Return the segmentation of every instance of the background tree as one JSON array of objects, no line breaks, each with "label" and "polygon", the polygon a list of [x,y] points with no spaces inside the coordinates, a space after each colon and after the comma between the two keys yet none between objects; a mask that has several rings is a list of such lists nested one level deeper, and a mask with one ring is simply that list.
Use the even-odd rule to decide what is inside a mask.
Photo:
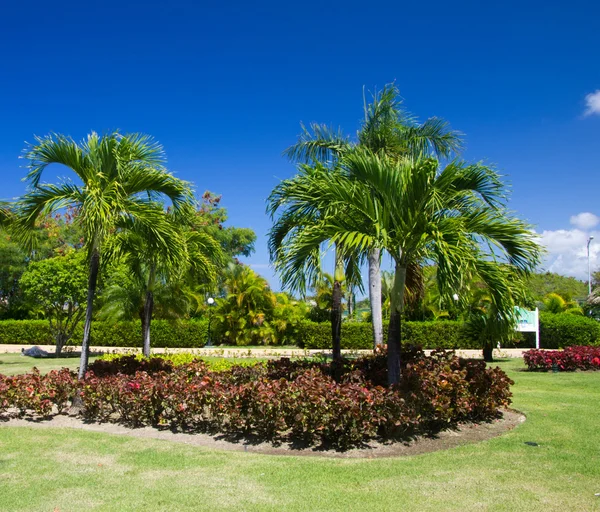
[{"label": "background tree", "polygon": [[70,342],[84,312],[87,293],[87,274],[84,253],[72,252],[66,255],[54,257],[31,263],[23,273],[20,279],[20,283],[26,299],[37,309],[41,310],[45,318],[49,321],[50,331],[55,339],[56,349],[56,356],[60,356],[64,346]]},{"label": "background tree", "polygon": [[245,265],[230,263],[227,268],[225,282],[226,296],[216,300],[215,321],[215,330],[225,343],[237,345],[264,344],[273,343],[276,339],[270,323],[277,301],[275,294],[271,291],[267,281]]},{"label": "background tree", "polygon": [[527,281],[527,287],[533,300],[541,303],[548,294],[553,293],[560,295],[565,301],[578,300],[584,300],[587,296],[588,291],[586,283],[575,278],[561,275],[556,273],[547,272],[535,273],[530,276]]},{"label": "background tree", "polygon": [[[169,174],[164,166],[165,160],[162,147],[147,136],[138,134],[124,135],[113,133],[101,136],[93,132],[83,141],[78,143],[63,135],[52,135],[36,139],[36,144],[30,145],[24,156],[30,161],[27,179],[31,190],[19,200],[20,232],[23,237],[30,231],[39,217],[70,207],[77,209],[77,222],[82,230],[89,264],[88,292],[79,376],[83,377],[87,369],[93,306],[100,267],[101,252],[106,239],[115,230],[119,221],[125,223],[134,219],[156,233],[156,239],[161,240],[160,228],[164,226],[155,206],[156,202],[165,198],[170,200],[175,212],[191,207],[193,199],[189,184]],[[81,184],[65,181],[58,184],[44,184],[40,182],[45,169],[52,164],[60,164],[74,172]]]}]

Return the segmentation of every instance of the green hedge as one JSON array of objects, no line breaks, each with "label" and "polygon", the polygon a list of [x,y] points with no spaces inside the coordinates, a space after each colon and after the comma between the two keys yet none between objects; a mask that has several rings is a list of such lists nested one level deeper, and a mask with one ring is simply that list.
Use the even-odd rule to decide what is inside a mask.
[{"label": "green hedge", "polygon": [[553,349],[564,348],[570,346],[576,346],[597,345],[600,340],[600,323],[595,320],[582,316],[574,315],[565,313],[559,314],[546,313],[542,312],[540,316],[540,340],[541,348],[548,348]]},{"label": "green hedge", "polygon": [[[542,348],[554,349],[580,345],[598,345],[600,340],[600,322],[576,315],[542,313],[540,317],[540,339]],[[433,322],[403,322],[403,343],[419,345],[426,349],[437,348],[476,349],[481,348],[477,342],[468,337],[461,322],[453,321]],[[173,322],[155,319],[152,323],[152,346],[158,348],[198,348],[204,346],[207,339],[207,324],[206,320]],[[49,345],[54,344],[47,321],[39,320],[0,320],[0,344]],[[92,324],[92,345],[114,347],[141,347],[141,327],[139,322],[108,323],[99,321]],[[319,323],[304,321],[299,329],[300,337],[297,341],[298,346],[311,349],[327,349],[331,347],[331,327],[329,323]],[[372,324],[364,322],[348,322],[342,324],[342,349],[372,349]],[[535,346],[535,337],[533,333],[516,333],[514,343],[504,344],[504,348],[518,347],[527,348]],[[80,325],[72,341],[73,346],[81,343],[83,326]],[[387,332],[387,325],[384,325],[384,338]]]},{"label": "green hedge", "polygon": [[[426,349],[433,348],[480,348],[474,341],[466,336],[462,322],[454,321],[432,322],[403,322],[402,326],[403,334],[403,343],[419,345]],[[341,344],[343,349],[368,349],[373,347],[371,323],[359,322],[342,323],[342,337]],[[325,349],[331,347],[331,327],[329,323],[317,323],[306,321],[302,323],[302,338],[297,342],[301,347],[312,349]],[[384,339],[387,333],[387,324],[384,324]]]},{"label": "green hedge", "polygon": [[[540,338],[541,348],[556,349],[570,346],[595,345],[600,343],[600,323],[585,317],[567,314],[541,313],[540,318]],[[411,322],[402,323],[403,343],[421,346],[426,349],[440,348],[455,349],[481,349],[480,344],[468,336],[462,322],[454,321]],[[342,349],[372,349],[372,332],[371,323],[342,323]],[[302,338],[297,342],[300,346],[310,349],[325,349],[331,347],[331,327],[329,323],[317,323],[305,321],[302,326]],[[535,333],[516,333],[513,342],[503,344],[503,348],[535,348]],[[384,325],[384,339],[387,334],[387,325]]]},{"label": "green hedge", "polygon": [[[153,320],[151,327],[151,338],[152,346],[158,348],[198,348],[205,345],[207,338],[207,322],[202,320],[198,321],[191,321],[171,322],[164,320]],[[48,322],[43,320],[8,320],[0,322],[0,344],[49,345],[53,345],[54,341],[50,333]],[[91,344],[96,346],[119,347],[141,347],[141,322],[127,322],[111,323],[98,321],[92,323]],[[79,345],[83,336],[83,325],[79,324],[70,345]]]}]

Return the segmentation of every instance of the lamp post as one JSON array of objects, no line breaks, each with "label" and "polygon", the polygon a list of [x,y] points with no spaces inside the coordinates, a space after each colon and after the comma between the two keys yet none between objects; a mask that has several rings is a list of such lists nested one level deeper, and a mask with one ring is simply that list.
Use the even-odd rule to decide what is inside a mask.
[{"label": "lamp post", "polygon": [[215,302],[214,298],[210,297],[207,299],[208,309],[208,326],[207,341],[206,346],[208,347],[212,345],[211,334],[211,326],[212,306],[213,306]]},{"label": "lamp post", "polygon": [[591,295],[592,290],[591,277],[590,256],[590,244],[594,237],[590,235],[587,241],[587,250],[588,270],[588,295]]}]

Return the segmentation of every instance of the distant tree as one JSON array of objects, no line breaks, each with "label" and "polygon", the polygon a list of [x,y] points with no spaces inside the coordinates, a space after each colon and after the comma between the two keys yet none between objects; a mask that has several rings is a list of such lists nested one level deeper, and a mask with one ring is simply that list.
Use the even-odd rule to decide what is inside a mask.
[{"label": "distant tree", "polygon": [[72,252],[68,254],[30,263],[21,276],[20,283],[26,299],[35,309],[39,309],[50,323],[50,330],[55,340],[57,357],[61,354],[63,347],[69,343],[84,313],[87,294],[87,274],[85,254],[78,252]]},{"label": "distant tree", "polygon": [[543,301],[546,296],[551,293],[560,295],[566,301],[578,299],[584,300],[588,293],[586,283],[575,278],[561,275],[556,273],[549,272],[532,274],[527,281],[527,287],[533,300],[539,302]]},{"label": "distant tree", "polygon": [[277,303],[277,298],[270,288],[266,280],[254,272],[250,267],[240,264],[230,263],[225,274],[225,288],[227,293],[225,297],[217,299],[215,313],[215,330],[219,332],[224,342],[236,345],[267,344],[275,342],[276,338],[270,322]]},{"label": "distant tree", "polygon": [[574,301],[567,301],[560,295],[556,293],[549,293],[543,300],[542,305],[544,310],[554,314],[567,313],[577,315],[583,315],[583,309]]}]

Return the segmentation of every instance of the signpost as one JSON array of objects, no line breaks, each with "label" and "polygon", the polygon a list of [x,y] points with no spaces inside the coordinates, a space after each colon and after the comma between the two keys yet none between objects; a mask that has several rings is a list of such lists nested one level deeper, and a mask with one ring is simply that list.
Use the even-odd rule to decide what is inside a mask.
[{"label": "signpost", "polygon": [[536,348],[540,349],[539,322],[539,311],[537,307],[533,312],[520,307],[515,307],[515,311],[517,315],[517,325],[516,330],[520,332],[536,332]]}]

